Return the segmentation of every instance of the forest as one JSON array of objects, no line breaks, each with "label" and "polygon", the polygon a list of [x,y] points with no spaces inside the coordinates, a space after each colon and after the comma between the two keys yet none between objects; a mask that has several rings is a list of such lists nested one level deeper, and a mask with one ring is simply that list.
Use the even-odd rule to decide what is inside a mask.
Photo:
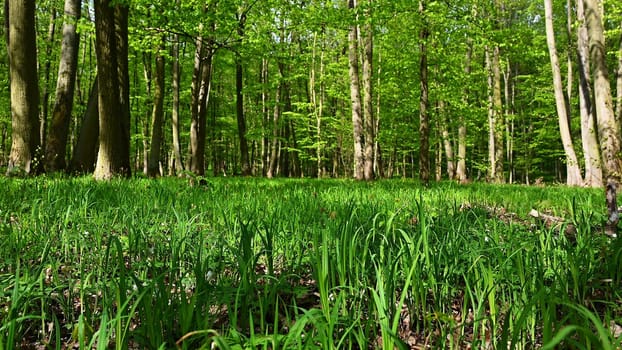
[{"label": "forest", "polygon": [[[352,177],[362,179],[404,177],[438,180],[449,179],[515,183],[553,182],[599,187],[604,173],[614,173],[620,127],[608,128],[622,118],[621,6],[615,1],[400,1],[314,1],[275,0],[114,2],[114,12],[106,1],[46,1],[19,3],[9,17],[10,0],[4,8],[6,47],[0,48],[0,77],[5,83],[0,94],[0,164],[8,174],[49,172],[91,173],[104,178],[116,173],[158,176],[179,174],[248,175],[272,177]],[[95,172],[99,160],[109,159],[106,174]],[[10,79],[11,68],[25,72],[23,79]],[[12,49],[9,27],[17,26]],[[104,135],[119,140],[105,143]]]},{"label": "forest", "polygon": [[5,0],[1,9],[5,42],[0,50],[0,349],[547,349],[622,349],[622,256],[617,199],[622,176],[622,3],[617,0],[122,0]]}]

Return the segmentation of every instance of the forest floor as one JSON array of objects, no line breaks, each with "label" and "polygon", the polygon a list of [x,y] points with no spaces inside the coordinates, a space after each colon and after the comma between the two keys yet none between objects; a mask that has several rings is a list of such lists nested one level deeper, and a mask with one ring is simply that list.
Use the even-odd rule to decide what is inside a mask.
[{"label": "forest floor", "polygon": [[602,234],[606,211],[602,190],[580,188],[441,183],[425,187],[414,181],[392,180],[363,183],[345,180],[275,180],[240,178],[209,178],[199,182],[179,178],[115,180],[101,184],[89,178],[40,178],[22,180],[0,178],[0,349],[96,348],[263,349],[379,349],[588,348],[619,349],[622,345],[622,240]]}]

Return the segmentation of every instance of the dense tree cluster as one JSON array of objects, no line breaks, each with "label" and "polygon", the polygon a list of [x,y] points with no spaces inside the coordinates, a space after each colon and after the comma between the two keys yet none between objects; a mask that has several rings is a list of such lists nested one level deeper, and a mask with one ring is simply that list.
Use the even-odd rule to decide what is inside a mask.
[{"label": "dense tree cluster", "polygon": [[402,176],[418,177],[424,182],[446,178],[531,183],[537,178],[577,185],[601,186],[619,181],[620,126],[622,122],[622,6],[616,1],[580,0],[554,3],[549,0],[402,1],[386,0],[154,0],[150,1],[70,0],[21,1],[5,0],[3,33],[7,42],[0,50],[0,107],[0,165],[9,175],[48,172],[92,173],[100,179],[140,172],[152,176],[192,173],[196,174],[310,177],[353,177],[359,179]]}]

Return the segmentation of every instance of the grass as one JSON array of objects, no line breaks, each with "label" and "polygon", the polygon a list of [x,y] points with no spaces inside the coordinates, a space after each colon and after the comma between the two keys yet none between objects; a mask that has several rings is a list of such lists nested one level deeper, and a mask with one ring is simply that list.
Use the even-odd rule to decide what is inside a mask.
[{"label": "grass", "polygon": [[[601,234],[599,227],[605,220],[601,190],[442,183],[425,188],[415,182],[394,180],[363,183],[341,180],[210,179],[208,185],[192,187],[182,179],[134,180],[97,183],[88,178],[68,179],[39,178],[22,180],[0,178],[0,350],[25,347],[59,349],[72,347],[106,349],[160,348],[285,349],[346,349],[431,347],[440,349],[483,348],[539,348],[616,349],[622,346],[618,325],[622,324],[622,242]],[[532,207],[565,218],[578,229],[571,238],[526,217]]]}]

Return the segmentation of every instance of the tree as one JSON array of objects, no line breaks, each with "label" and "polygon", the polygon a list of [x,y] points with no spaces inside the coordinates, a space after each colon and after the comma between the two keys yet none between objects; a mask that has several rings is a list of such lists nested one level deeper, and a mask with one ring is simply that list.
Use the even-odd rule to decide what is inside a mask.
[{"label": "tree", "polygon": [[577,31],[577,49],[578,63],[579,85],[579,106],[581,122],[581,130],[585,169],[585,186],[600,187],[603,185],[601,161],[599,146],[596,129],[596,123],[593,105],[590,72],[589,46],[587,28],[585,22],[584,4],[583,0],[577,0],[577,17],[579,24]]},{"label": "tree", "polygon": [[607,225],[607,231],[611,234],[616,233],[619,219],[616,198],[616,191],[621,179],[620,140],[620,131],[613,112],[613,104],[606,58],[606,51],[601,9],[597,0],[585,0],[585,11],[591,58],[594,89],[594,100],[597,119],[597,123],[603,167],[604,176],[606,180],[606,203],[609,213]]},{"label": "tree", "polygon": [[364,92],[363,96],[364,110],[364,138],[365,142],[364,149],[364,176],[365,180],[373,180],[374,176],[374,151],[376,140],[376,124],[374,120],[373,101],[373,45],[374,35],[372,21],[372,10],[373,0],[368,0],[368,7],[365,12],[366,14],[366,19],[364,27],[363,47],[363,88]]},{"label": "tree", "polygon": [[99,148],[94,177],[98,180],[107,180],[118,175],[127,176],[131,175],[129,151],[129,83],[127,71],[127,20],[128,10],[126,6],[121,4],[113,5],[112,0],[95,0],[96,51],[98,68],[99,139]]},{"label": "tree", "polygon": [[81,0],[65,0],[64,10],[65,14],[65,21],[63,27],[63,35],[56,91],[56,96],[52,114],[51,126],[48,137],[45,153],[45,160],[47,171],[65,170],[66,166],[66,152],[69,127],[73,106],[75,83],[77,71],[79,39],[76,30],[78,21],[80,17],[81,5]]},{"label": "tree", "polygon": [[428,107],[429,106],[428,85],[427,41],[430,34],[425,19],[426,5],[425,0],[419,0],[419,13],[424,20],[422,26],[419,31],[420,49],[419,74],[420,82],[420,102],[419,119],[420,123],[419,128],[420,145],[419,156],[419,179],[425,184],[429,183],[430,173],[429,144],[429,137],[430,133]]},{"label": "tree", "polygon": [[153,105],[151,129],[151,138],[148,162],[147,175],[151,177],[157,176],[160,172],[160,157],[162,141],[162,133],[164,114],[165,70],[165,59],[164,55],[165,45],[165,39],[163,35],[160,41],[162,41],[156,56],[156,67],[155,88],[153,100]]},{"label": "tree", "polygon": [[[364,137],[360,87],[359,72],[359,64],[358,57],[359,53],[358,44],[359,39],[358,30],[358,24],[352,23],[349,30],[349,48],[348,53],[349,63],[350,93],[352,112],[353,137],[354,141],[354,171],[353,175],[355,179],[360,180],[364,179],[364,155],[363,150],[365,142]],[[357,5],[355,0],[347,0],[348,7],[353,13]]]},{"label": "tree", "polygon": [[575,153],[569,126],[569,117],[566,105],[561,77],[559,61],[555,41],[553,23],[553,19],[552,0],[544,0],[547,42],[553,75],[553,81],[556,105],[558,117],[560,133],[566,157],[567,179],[567,184],[576,186],[583,184],[581,173],[576,155]]},{"label": "tree", "polygon": [[40,141],[39,134],[39,89],[38,85],[35,22],[35,0],[7,0],[8,7],[5,16],[9,18],[8,41],[8,50],[10,70],[11,109],[12,119],[12,142],[7,172],[8,175],[32,174],[39,172],[42,166],[41,161],[38,157]]}]

